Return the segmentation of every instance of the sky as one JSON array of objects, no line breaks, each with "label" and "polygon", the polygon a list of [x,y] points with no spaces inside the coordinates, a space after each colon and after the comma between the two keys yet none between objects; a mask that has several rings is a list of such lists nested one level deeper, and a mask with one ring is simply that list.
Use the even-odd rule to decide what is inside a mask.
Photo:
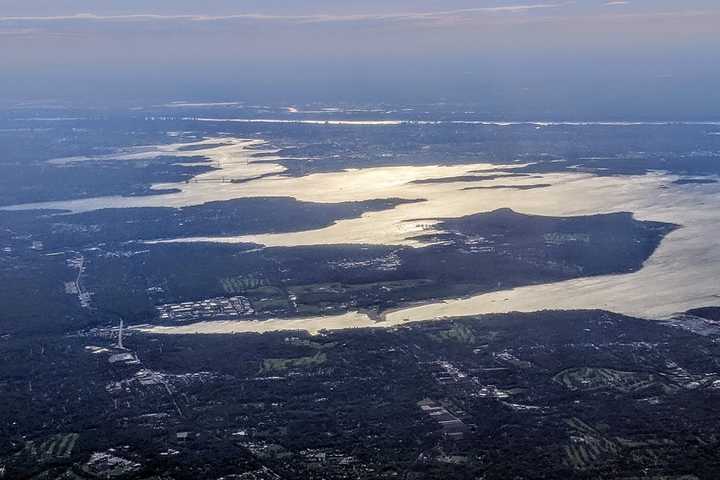
[{"label": "sky", "polygon": [[237,100],[299,103],[306,102],[450,102],[483,104],[490,112],[576,116],[609,115],[709,117],[720,116],[720,97],[716,90],[720,76],[720,3],[716,0],[367,0],[360,2],[337,0],[141,0],[0,0],[0,96],[4,99],[68,99],[92,102],[187,100]]}]

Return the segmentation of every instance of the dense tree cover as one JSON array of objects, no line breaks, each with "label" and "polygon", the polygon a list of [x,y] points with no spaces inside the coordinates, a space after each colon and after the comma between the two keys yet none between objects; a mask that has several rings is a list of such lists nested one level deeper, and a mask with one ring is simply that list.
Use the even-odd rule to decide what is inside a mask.
[{"label": "dense tree cover", "polygon": [[[129,331],[125,343],[140,364],[108,363],[115,340],[109,331],[91,330],[72,336],[4,337],[0,342],[2,377],[0,411],[0,459],[13,479],[44,472],[51,478],[69,470],[82,472],[93,452],[107,452],[140,465],[121,478],[140,479],[160,474],[175,479],[212,478],[266,469],[285,478],[392,478],[396,475],[419,479],[460,478],[598,478],[697,475],[691,478],[712,478],[718,467],[715,371],[720,352],[713,337],[706,337],[666,324],[595,311],[494,315],[408,325],[400,328],[335,331],[312,337],[303,332],[233,335],[152,336]],[[468,427],[462,439],[445,437],[440,426],[417,403],[428,399],[440,404]],[[587,376],[572,389],[558,379],[558,373],[581,371],[611,372],[604,377]],[[274,371],[266,370],[267,359],[299,359],[323,353],[322,363],[277,363]],[[58,455],[62,441],[78,433],[68,456]],[[100,346],[110,351],[93,353]]]}]

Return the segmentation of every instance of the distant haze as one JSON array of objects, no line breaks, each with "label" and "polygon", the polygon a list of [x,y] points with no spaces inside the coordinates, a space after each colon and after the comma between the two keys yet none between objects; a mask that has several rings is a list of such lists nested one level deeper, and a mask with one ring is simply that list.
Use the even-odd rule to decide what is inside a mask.
[{"label": "distant haze", "polygon": [[549,0],[416,0],[344,2],[326,0],[164,1],[0,0],[0,100],[69,100],[100,104],[186,100],[204,101],[235,100],[278,102],[452,102],[473,104],[494,116],[549,118],[645,118],[691,119],[720,117],[720,27],[720,6],[716,0],[553,1]]}]

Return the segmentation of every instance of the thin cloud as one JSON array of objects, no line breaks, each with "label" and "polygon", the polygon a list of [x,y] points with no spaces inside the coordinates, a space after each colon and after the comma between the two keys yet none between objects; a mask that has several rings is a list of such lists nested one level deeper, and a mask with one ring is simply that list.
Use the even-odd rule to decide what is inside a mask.
[{"label": "thin cloud", "polygon": [[630,5],[628,0],[607,0],[603,3],[594,4],[599,8],[592,12],[578,8],[578,2],[570,1],[551,3],[531,3],[500,6],[426,11],[345,14],[327,13],[290,15],[262,13],[241,13],[220,15],[198,14],[149,14],[143,13],[112,15],[88,13],[48,16],[0,16],[0,32],[10,32],[4,36],[38,35],[58,33],[83,35],[90,31],[101,32],[113,25],[124,30],[142,31],[154,29],[170,30],[187,27],[197,26],[204,32],[216,29],[235,28],[236,23],[241,26],[288,25],[304,26],[325,25],[364,24],[368,26],[391,25],[423,28],[446,29],[482,23],[488,26],[524,25],[529,23],[540,24],[557,24],[564,27],[570,27],[588,23],[596,25],[601,24],[644,22],[662,19],[671,19],[684,22],[697,18],[713,19],[720,15],[720,10],[692,10],[687,8],[667,11],[650,10],[629,12],[622,8],[618,9],[607,7]]},{"label": "thin cloud", "polygon": [[0,30],[0,36],[30,36],[38,32],[36,29],[23,28],[21,29],[8,29]]},{"label": "thin cloud", "polygon": [[568,4],[528,4],[493,7],[483,7],[438,11],[353,14],[348,15],[336,14],[288,15],[279,15],[256,13],[250,13],[219,15],[189,14],[170,15],[150,14],[100,15],[90,13],[50,16],[12,16],[0,17],[0,22],[17,24],[21,23],[70,22],[151,22],[174,21],[201,22],[216,22],[238,20],[270,21],[304,23],[347,22],[420,20],[441,19],[447,17],[480,14],[508,14],[528,12],[535,10],[558,8]]},{"label": "thin cloud", "polygon": [[[243,22],[268,22],[302,24],[343,23],[404,23],[451,25],[455,22],[469,21],[479,17],[500,21],[563,21],[588,17],[601,21],[615,19],[620,20],[631,19],[676,17],[680,18],[719,14],[717,10],[706,11],[694,10],[654,11],[606,14],[599,11],[591,15],[583,14],[572,14],[569,10],[578,4],[574,0],[560,3],[540,3],[417,12],[364,13],[356,14],[309,14],[287,15],[256,13],[244,13],[220,15],[194,14],[147,14],[143,13],[115,15],[104,15],[88,13],[48,16],[0,16],[0,29],[51,28],[55,25],[72,26],[92,25],[98,23],[131,24],[158,24],[180,22],[200,24],[204,23]],[[629,0],[613,0],[597,5],[603,7],[629,5]],[[537,12],[537,15],[521,15]]]},{"label": "thin cloud", "polygon": [[44,37],[71,37],[76,35],[72,33],[64,32],[48,31],[44,29],[36,28],[4,28],[0,27],[0,37],[10,38],[15,37],[20,37],[25,38],[41,36]]}]

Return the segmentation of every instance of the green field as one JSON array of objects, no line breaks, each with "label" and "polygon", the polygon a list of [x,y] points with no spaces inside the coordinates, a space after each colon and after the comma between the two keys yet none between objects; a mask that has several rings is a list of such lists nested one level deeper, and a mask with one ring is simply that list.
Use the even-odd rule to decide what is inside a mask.
[{"label": "green field", "polygon": [[636,372],[615,370],[610,368],[578,367],[564,370],[553,377],[553,380],[571,390],[585,391],[603,389],[612,389],[624,392],[632,392],[658,385],[666,392],[674,391],[674,387],[658,375],[645,372]]},{"label": "green field", "polygon": [[319,352],[314,355],[310,356],[286,359],[280,358],[270,358],[263,361],[260,373],[262,374],[283,372],[293,368],[305,368],[323,365],[327,360],[327,356],[324,352]]},{"label": "green field", "polygon": [[248,290],[263,287],[268,285],[268,281],[264,278],[257,277],[253,275],[239,275],[241,276],[227,277],[220,279],[220,282],[225,292],[229,294],[236,294],[243,293]]}]

